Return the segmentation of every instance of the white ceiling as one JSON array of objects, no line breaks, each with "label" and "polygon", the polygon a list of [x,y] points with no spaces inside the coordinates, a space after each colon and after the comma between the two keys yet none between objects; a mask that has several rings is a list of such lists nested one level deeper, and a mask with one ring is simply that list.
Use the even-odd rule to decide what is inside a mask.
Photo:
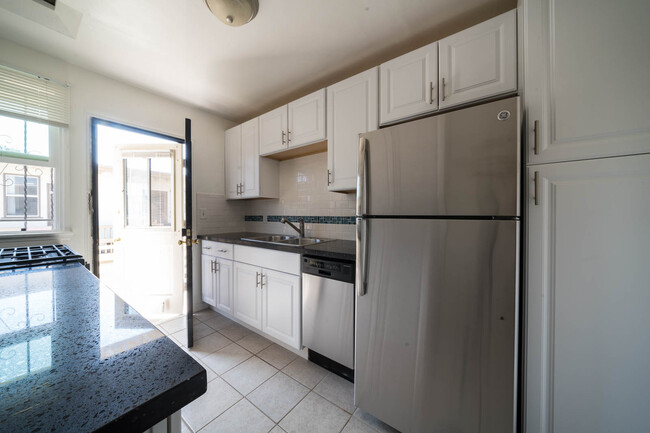
[{"label": "white ceiling", "polygon": [[210,13],[203,0],[58,0],[62,4],[80,12],[82,16],[75,39],[17,14],[10,5],[31,0],[0,0],[0,36],[82,67],[160,94],[204,108],[231,120],[242,121],[419,46],[489,18],[516,6],[517,0],[259,0],[260,10],[253,21],[241,27],[228,27]]}]

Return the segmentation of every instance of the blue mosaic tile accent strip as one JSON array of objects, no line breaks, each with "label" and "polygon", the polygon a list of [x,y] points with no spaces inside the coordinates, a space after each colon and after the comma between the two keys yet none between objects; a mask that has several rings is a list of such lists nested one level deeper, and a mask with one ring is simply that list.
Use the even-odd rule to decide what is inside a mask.
[{"label": "blue mosaic tile accent strip", "polygon": [[267,222],[280,222],[283,217],[288,219],[291,222],[295,223],[299,222],[299,218],[303,218],[305,223],[324,224],[336,224],[355,225],[357,219],[353,216],[289,216],[271,215],[267,215]]},{"label": "blue mosaic tile accent strip", "polygon": [[263,215],[245,215],[243,219],[247,222],[263,222]]}]

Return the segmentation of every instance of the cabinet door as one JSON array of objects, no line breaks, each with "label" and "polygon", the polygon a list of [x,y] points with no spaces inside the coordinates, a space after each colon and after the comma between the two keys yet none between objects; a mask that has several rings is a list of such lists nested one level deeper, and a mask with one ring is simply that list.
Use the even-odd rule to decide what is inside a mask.
[{"label": "cabinet door", "polygon": [[262,331],[267,334],[297,349],[300,349],[300,325],[301,319],[300,280],[300,276],[264,269],[262,282],[263,304],[263,320]]},{"label": "cabinet door", "polygon": [[650,58],[648,54],[650,1],[612,2],[604,0],[575,1],[524,0],[525,96],[527,108],[526,137],[529,163],[541,163],[650,152]]},{"label": "cabinet door", "polygon": [[225,132],[225,176],[226,198],[233,199],[239,198],[238,192],[241,181],[241,125],[239,125],[230,129]]},{"label": "cabinet door", "polygon": [[256,266],[235,262],[233,263],[234,276],[234,298],[233,313],[236,318],[256,328],[261,329],[262,325],[261,319],[262,313],[262,293],[259,282],[261,273],[261,268]]},{"label": "cabinet door", "polygon": [[440,98],[439,107],[444,108],[503,93],[517,91],[517,75],[516,10],[510,11],[439,41],[439,56],[440,78],[439,86]]},{"label": "cabinet door", "polygon": [[241,132],[242,136],[241,140],[242,176],[241,197],[254,197],[259,196],[260,185],[259,180],[260,167],[259,162],[259,119],[255,118],[241,125]]},{"label": "cabinet door", "polygon": [[216,259],[213,256],[202,254],[201,259],[202,266],[201,267],[201,291],[202,301],[212,306],[216,306],[215,282],[214,263]]},{"label": "cabinet door", "polygon": [[430,112],[438,109],[437,91],[438,73],[438,43],[435,42],[389,61],[380,65],[380,123],[384,124]]},{"label": "cabinet door", "polygon": [[526,432],[531,433],[568,433],[647,432],[650,425],[648,406],[650,351],[650,265],[650,155],[643,155],[534,166],[529,168],[529,186],[534,191],[533,174],[538,173],[538,206],[534,200],[535,194],[531,192],[528,206],[527,339]]},{"label": "cabinet door", "polygon": [[287,106],[285,105],[259,116],[259,154],[262,156],[286,149],[287,117]]},{"label": "cabinet door", "polygon": [[358,134],[378,129],[378,68],[376,67],[328,87],[327,92],[328,168],[329,172],[328,187],[329,191],[348,191],[356,189],[357,162],[358,146],[359,141]]},{"label": "cabinet door", "polygon": [[289,147],[293,147],[324,140],[326,137],[326,117],[325,104],[326,95],[325,88],[299,99],[288,104],[288,141]]},{"label": "cabinet door", "polygon": [[216,290],[215,288],[216,298],[216,308],[225,313],[232,315],[233,311],[233,260],[216,259],[216,277],[215,281]]}]

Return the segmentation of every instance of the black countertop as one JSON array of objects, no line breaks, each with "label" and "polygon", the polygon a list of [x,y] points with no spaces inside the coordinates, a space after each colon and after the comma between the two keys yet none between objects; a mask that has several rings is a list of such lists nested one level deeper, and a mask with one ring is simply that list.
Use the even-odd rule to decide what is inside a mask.
[{"label": "black countertop", "polygon": [[0,432],[98,432],[113,431],[141,433],[205,393],[207,385],[205,369],[103,284],[79,263],[0,272]]},{"label": "black countertop", "polygon": [[233,232],[229,233],[222,233],[203,235],[198,235],[198,239],[213,241],[243,245],[289,252],[326,258],[331,258],[352,261],[356,261],[356,245],[355,241],[343,240],[333,240],[317,244],[301,247],[242,240],[241,238],[265,236],[273,235],[269,233],[241,232]]}]

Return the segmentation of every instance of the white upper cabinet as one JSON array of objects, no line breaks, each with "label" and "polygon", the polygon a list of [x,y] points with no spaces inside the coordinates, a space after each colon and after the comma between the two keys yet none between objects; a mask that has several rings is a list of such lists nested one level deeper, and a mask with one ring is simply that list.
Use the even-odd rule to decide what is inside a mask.
[{"label": "white upper cabinet", "polygon": [[443,39],[439,41],[439,105],[441,109],[476,100],[504,93],[517,91],[517,74],[516,9],[503,14]]},{"label": "white upper cabinet", "polygon": [[378,129],[378,68],[376,67],[328,87],[327,92],[327,107],[328,165],[328,191],[348,191],[356,189],[357,162],[359,134]]},{"label": "white upper cabinet", "polygon": [[226,197],[230,199],[237,198],[239,197],[241,178],[241,124],[225,131],[225,181]]},{"label": "white upper cabinet", "polygon": [[288,104],[288,124],[287,133],[288,147],[295,147],[324,140],[326,137],[326,113],[325,109],[326,101],[326,92],[324,88],[311,94],[305,96]]},{"label": "white upper cabinet", "polygon": [[438,110],[437,86],[438,80],[438,41],[391,60],[380,65],[380,123],[384,124]]},{"label": "white upper cabinet", "polygon": [[526,135],[528,162],[532,164],[650,152],[650,56],[648,52],[650,37],[650,1],[613,2],[605,0],[575,1],[524,0],[524,87],[527,112]]},{"label": "white upper cabinet", "polygon": [[259,136],[259,154],[262,156],[274,153],[286,149],[287,145],[287,121],[288,115],[287,106],[285,105],[259,116],[259,127],[260,131]]},{"label": "white upper cabinet", "polygon": [[226,131],[225,138],[225,174],[226,196],[229,199],[256,198],[260,197],[269,198],[277,198],[279,194],[278,161],[266,159],[259,156],[259,117],[251,120]]},{"label": "white upper cabinet", "polygon": [[[650,252],[650,155],[630,156],[546,164],[529,167],[528,236],[526,308],[526,424],[524,428],[527,433],[577,433],[650,432],[649,390],[650,342],[650,268],[648,262]],[[532,180],[537,177],[537,188]]]},{"label": "white upper cabinet", "polygon": [[259,120],[256,118],[242,124],[241,127],[241,162],[242,168],[240,194],[243,198],[259,196],[260,189],[259,174],[260,176],[259,139]]}]

